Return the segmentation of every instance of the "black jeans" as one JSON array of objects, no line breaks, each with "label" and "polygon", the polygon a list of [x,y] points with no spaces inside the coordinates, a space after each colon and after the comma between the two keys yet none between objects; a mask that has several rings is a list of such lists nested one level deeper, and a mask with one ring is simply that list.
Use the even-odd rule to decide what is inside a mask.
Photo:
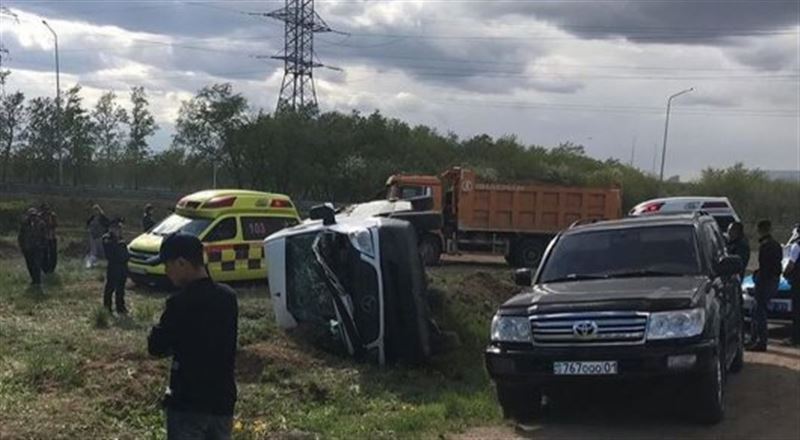
[{"label": "black jeans", "polygon": [[42,269],[43,272],[48,274],[53,273],[56,267],[57,263],[57,239],[48,239],[47,242],[43,260]]},{"label": "black jeans", "polygon": [[28,271],[33,285],[37,285],[41,284],[41,279],[43,256],[43,252],[40,250],[29,250],[23,252],[26,265]]},{"label": "black jeans", "polygon": [[779,279],[768,279],[764,280],[760,279],[756,282],[755,293],[757,302],[754,317],[756,332],[756,345],[761,346],[766,346],[768,337],[767,307],[770,300],[776,296],[778,289]]},{"label": "black jeans", "polygon": [[112,293],[114,293],[114,298],[116,305],[116,311],[119,313],[123,313],[127,312],[124,296],[125,292],[125,285],[127,277],[126,271],[124,267],[119,268],[112,265],[107,268],[106,275],[106,279],[104,291],[104,306],[111,311],[112,305]]},{"label": "black jeans", "polygon": [[178,411],[167,408],[166,412],[167,424],[167,440],[227,440],[231,439],[231,435],[233,420],[233,416],[223,416],[190,412]]}]

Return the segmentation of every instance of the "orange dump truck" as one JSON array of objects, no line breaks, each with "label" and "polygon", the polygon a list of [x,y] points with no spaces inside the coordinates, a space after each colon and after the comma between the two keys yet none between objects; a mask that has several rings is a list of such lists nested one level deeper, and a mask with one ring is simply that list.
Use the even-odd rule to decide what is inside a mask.
[{"label": "orange dump truck", "polygon": [[621,190],[617,188],[591,188],[556,186],[544,184],[490,183],[479,182],[472,170],[455,167],[446,171],[439,176],[393,174],[387,181],[387,199],[408,199],[424,196],[432,196],[435,210],[443,212],[443,228],[439,231],[432,231],[420,238],[420,250],[426,265],[437,264],[442,252],[453,254],[476,252],[504,255],[509,264],[520,267],[533,267],[537,265],[547,245],[553,236],[577,221],[596,219],[615,219],[622,216]]}]

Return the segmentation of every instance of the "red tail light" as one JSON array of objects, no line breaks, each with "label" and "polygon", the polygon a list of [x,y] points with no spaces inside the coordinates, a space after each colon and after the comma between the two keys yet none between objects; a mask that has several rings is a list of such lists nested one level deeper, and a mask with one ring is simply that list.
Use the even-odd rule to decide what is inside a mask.
[{"label": "red tail light", "polygon": [[641,212],[644,213],[652,213],[657,212],[663,207],[664,203],[651,203],[649,204],[644,206]]},{"label": "red tail light", "polygon": [[231,207],[234,203],[237,197],[233,196],[221,196],[219,197],[215,197],[204,203],[203,208],[206,209],[215,209],[227,207]]},{"label": "red tail light", "polygon": [[271,209],[272,208],[292,208],[293,206],[291,202],[287,200],[279,199],[273,199],[270,204]]}]

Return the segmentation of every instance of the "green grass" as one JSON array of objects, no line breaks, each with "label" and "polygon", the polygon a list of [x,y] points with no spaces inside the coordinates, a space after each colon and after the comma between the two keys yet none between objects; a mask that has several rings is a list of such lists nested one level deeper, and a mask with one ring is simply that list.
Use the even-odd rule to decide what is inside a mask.
[{"label": "green grass", "polygon": [[[469,275],[475,268],[445,267],[432,271],[431,282],[436,299],[434,310],[442,328],[457,331],[461,345],[451,352],[435,357],[429,365],[420,369],[397,366],[382,368],[328,355],[285,334],[275,324],[266,286],[238,286],[240,309],[240,351],[237,361],[238,399],[235,438],[250,439],[287,435],[297,438],[431,438],[471,426],[499,422],[500,414],[480,357],[492,312],[499,300],[486,281],[494,282],[496,289],[509,289],[506,270],[490,270],[477,282]],[[148,328],[158,319],[166,294],[129,287],[127,297],[131,311],[129,317],[112,316],[102,308],[102,269],[85,270],[77,257],[59,262],[58,275],[46,278],[42,291],[29,289],[24,266],[20,257],[0,259],[0,438],[90,438],[163,439],[163,415],[158,405],[169,374],[169,360],[150,358],[145,351]]]}]

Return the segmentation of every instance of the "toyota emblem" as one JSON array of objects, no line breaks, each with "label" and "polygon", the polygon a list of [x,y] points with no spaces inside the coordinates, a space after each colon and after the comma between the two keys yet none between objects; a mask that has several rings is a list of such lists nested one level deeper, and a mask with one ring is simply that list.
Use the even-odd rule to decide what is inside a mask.
[{"label": "toyota emblem", "polygon": [[596,322],[592,321],[578,321],[573,326],[573,333],[577,338],[584,339],[591,339],[596,337],[598,330],[598,326]]}]

